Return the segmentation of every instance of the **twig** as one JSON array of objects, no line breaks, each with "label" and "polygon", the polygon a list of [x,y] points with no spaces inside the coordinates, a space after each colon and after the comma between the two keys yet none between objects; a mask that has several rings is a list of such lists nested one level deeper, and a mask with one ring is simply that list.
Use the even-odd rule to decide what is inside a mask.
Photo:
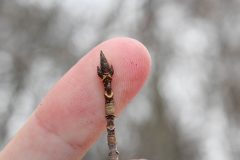
[{"label": "twig", "polygon": [[97,71],[98,75],[102,80],[104,85],[105,109],[105,114],[107,122],[107,127],[106,125],[107,131],[107,137],[108,145],[109,149],[108,160],[118,160],[119,154],[116,143],[115,127],[114,123],[115,113],[114,103],[113,94],[111,83],[112,81],[112,77],[114,73],[113,67],[112,65],[110,66],[107,60],[102,51],[101,50],[100,57],[100,66],[101,67],[97,66]]}]

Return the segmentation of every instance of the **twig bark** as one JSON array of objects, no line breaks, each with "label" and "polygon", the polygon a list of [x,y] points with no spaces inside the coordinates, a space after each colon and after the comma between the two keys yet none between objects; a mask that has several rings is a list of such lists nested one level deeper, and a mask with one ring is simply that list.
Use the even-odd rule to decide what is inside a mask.
[{"label": "twig bark", "polygon": [[115,116],[115,111],[114,104],[113,93],[111,84],[112,80],[112,77],[114,73],[113,67],[112,65],[110,66],[107,60],[102,51],[101,50],[100,57],[100,66],[101,67],[97,66],[97,71],[98,75],[102,80],[104,85],[105,109],[105,114],[107,122],[107,127],[106,125],[107,131],[107,137],[108,145],[109,149],[108,160],[118,160],[119,158],[119,153],[117,149],[116,137],[115,130],[114,120]]}]

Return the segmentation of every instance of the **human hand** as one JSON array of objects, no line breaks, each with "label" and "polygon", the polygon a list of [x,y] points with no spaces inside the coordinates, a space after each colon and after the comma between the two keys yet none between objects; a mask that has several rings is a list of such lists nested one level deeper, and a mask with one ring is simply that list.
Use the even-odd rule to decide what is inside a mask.
[{"label": "human hand", "polygon": [[81,159],[87,151],[94,143],[105,129],[106,124],[104,107],[103,86],[96,73],[96,68],[99,63],[99,56],[100,50],[103,50],[110,63],[114,66],[115,73],[113,79],[112,86],[114,93],[116,112],[117,116],[123,110],[126,105],[137,93],[142,86],[148,75],[150,68],[150,57],[147,50],[142,44],[135,40],[127,38],[116,38],[104,42],[94,48],[66,73],[56,84],[42,101],[22,128],[10,142],[0,153],[0,160],[74,160]]}]

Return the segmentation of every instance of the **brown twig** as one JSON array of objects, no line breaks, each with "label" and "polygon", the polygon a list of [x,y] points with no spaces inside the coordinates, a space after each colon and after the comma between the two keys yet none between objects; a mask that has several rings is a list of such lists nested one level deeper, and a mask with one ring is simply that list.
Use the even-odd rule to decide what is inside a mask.
[{"label": "brown twig", "polygon": [[108,160],[118,160],[119,156],[119,151],[118,153],[116,142],[115,127],[114,123],[115,113],[114,103],[113,94],[111,83],[112,81],[112,77],[114,73],[113,67],[112,65],[110,66],[107,60],[102,51],[101,50],[100,57],[100,66],[101,67],[97,66],[97,71],[98,75],[102,80],[104,85],[105,109],[105,114],[107,122],[107,127],[106,125],[107,131],[107,137],[108,145],[109,149]]}]

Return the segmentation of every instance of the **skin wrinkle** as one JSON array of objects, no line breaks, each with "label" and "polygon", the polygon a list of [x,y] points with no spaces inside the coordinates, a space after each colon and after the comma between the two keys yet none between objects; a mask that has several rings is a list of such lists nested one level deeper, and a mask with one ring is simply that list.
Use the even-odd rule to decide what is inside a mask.
[{"label": "skin wrinkle", "polygon": [[[73,91],[71,91],[72,96],[71,94],[70,96],[68,95],[67,97],[71,97],[71,99],[70,101],[68,100],[70,103],[71,107],[64,107],[60,108],[65,110],[61,111],[68,115],[66,115],[64,116],[70,115],[68,116],[73,116],[73,114],[80,115],[85,115],[85,117],[93,117],[92,120],[93,118],[92,122],[97,120],[98,122],[99,120],[99,118],[95,118],[100,116],[98,115],[103,115],[103,110],[102,113],[97,112],[99,111],[101,112],[101,110],[95,110],[95,108],[91,107],[81,107],[77,106],[73,107],[73,103],[72,105],[71,103],[80,97],[86,97],[81,99],[88,99],[89,97],[85,95],[89,94],[86,92],[82,92],[80,89],[81,93],[79,94],[79,91],[76,95],[75,91],[76,92],[80,90],[76,89],[75,87]],[[56,134],[57,136],[61,137],[59,133],[62,131],[58,129],[54,126],[50,126],[51,122],[48,123],[46,120],[40,120],[42,119],[38,117],[40,116],[36,116],[38,119],[40,123],[46,130]],[[87,145],[81,144],[77,144],[76,142],[72,142],[65,140],[64,140],[65,142],[73,147],[78,150],[82,150],[80,149],[84,147]],[[80,122],[77,123],[82,123],[81,126],[85,126],[87,129],[87,126],[92,126],[90,122],[92,121],[83,121],[83,120]],[[64,82],[64,83],[71,86],[72,89],[73,85],[71,85],[71,83],[65,83],[66,82],[70,82],[66,79],[62,81]],[[85,101],[85,106],[92,106],[92,101],[89,101],[89,105],[88,103],[87,105]],[[55,103],[57,102],[53,102],[53,106]],[[64,105],[67,106],[68,106],[68,104]],[[65,97],[63,94],[63,98]],[[61,98],[60,98],[61,100],[63,99]],[[104,118],[105,117],[101,118],[104,119]],[[38,115],[37,113],[36,115]],[[51,106],[51,103],[50,104]]]},{"label": "skin wrinkle", "polygon": [[[46,160],[50,160],[55,159],[57,160],[61,158],[63,160],[75,160],[71,157],[79,157],[79,152],[75,150],[70,146],[65,143],[61,138],[54,133],[48,131],[41,126],[39,124],[37,119],[34,113],[27,123],[28,124],[24,127],[31,130],[31,132],[25,133],[28,135],[24,137],[22,134],[18,134],[15,138],[19,138],[22,140],[26,140],[20,146],[17,142],[18,147],[21,151],[22,148],[29,150],[28,154],[25,154],[23,159],[28,159],[30,160],[33,154],[35,155],[35,156],[34,160],[42,160],[42,159]],[[50,147],[44,146],[47,141],[46,140],[46,139],[50,140],[51,138],[50,144],[58,144],[60,148],[56,147]],[[4,160],[7,159],[5,160],[19,159],[18,155],[14,154],[9,154],[8,158],[4,158]],[[48,156],[46,155],[50,154],[48,155],[52,154],[51,159],[47,158]],[[27,141],[30,139],[34,140],[34,144],[33,141]],[[57,152],[61,151],[61,153],[60,154]]]},{"label": "skin wrinkle", "polygon": [[[101,110],[95,110],[95,108],[91,107],[83,107],[75,108],[78,110],[73,110],[71,109],[76,107],[69,107],[68,109],[72,108],[70,109],[68,115],[73,115],[73,113],[79,115],[79,117],[81,117],[80,115],[84,115],[84,117],[89,117],[85,121],[84,118],[81,121],[77,122],[78,124],[76,127],[77,129],[80,124],[80,126],[84,126],[86,131],[91,131],[98,130],[98,128],[104,128],[104,124],[106,123],[104,119],[104,112],[100,113],[97,111],[103,111]],[[84,139],[83,141],[77,142],[74,138],[73,143],[71,139],[70,140],[66,140],[66,137],[64,138],[61,136],[62,130],[58,128],[58,129],[54,126],[50,125],[51,123],[52,122],[48,123],[47,122],[46,120],[41,120],[41,118],[37,115],[39,114],[35,114],[36,118],[37,118],[40,125],[42,127],[48,131],[48,132],[53,133],[62,139],[63,139],[64,142],[70,145],[75,149],[79,151],[80,151],[87,146],[89,145],[84,143],[84,142],[93,141],[90,139],[95,139],[91,136],[84,136],[88,138],[88,140]],[[87,135],[88,133],[81,132],[82,135]],[[100,119],[101,115],[103,115],[102,118],[101,117]],[[103,119],[103,121],[99,120],[102,119]]]},{"label": "skin wrinkle", "polygon": [[[73,107],[66,107],[64,113],[65,111],[65,117],[71,116],[75,115],[81,117],[89,117],[87,118],[82,118],[82,120],[78,122],[77,121],[78,125],[75,126],[77,127],[73,127],[72,129],[76,128],[80,128],[78,126],[82,126],[84,127],[86,131],[92,130],[93,131],[100,127],[100,125],[96,125],[98,124],[102,124],[106,123],[102,121],[99,119],[104,119],[104,116],[101,117],[103,118],[99,118],[99,116],[104,115],[103,111],[101,110],[96,110],[95,108],[91,107],[75,107],[71,106]],[[84,136],[86,137],[90,140],[86,140],[86,139],[79,142],[78,143],[75,139],[73,140],[65,140],[65,142],[66,142],[75,148],[79,150],[81,150],[81,148],[84,148],[89,145],[88,144],[84,144],[84,142],[92,141],[93,137],[92,139],[91,136]],[[47,129],[58,134],[57,135],[59,136],[59,133],[65,132],[58,126],[50,125],[52,123],[45,121],[48,119],[44,119],[45,122],[41,121]],[[85,106],[91,106],[95,103],[91,104],[92,102],[93,101],[88,102],[90,103],[89,105],[85,103]],[[81,135],[86,135],[89,133],[86,133],[82,132]],[[95,123],[95,125],[91,125],[93,124],[94,121]],[[66,139],[67,139],[67,137],[63,138]],[[103,113],[99,113],[99,111],[101,112]],[[103,127],[103,126],[101,127],[102,129]],[[66,127],[61,127],[64,128]]]},{"label": "skin wrinkle", "polygon": [[60,136],[55,130],[51,129],[52,128],[48,126],[48,128],[42,120],[41,122],[41,118],[38,117],[38,114],[34,114],[36,121],[38,126],[44,130],[49,134],[52,134],[53,135],[65,144],[72,148],[74,150],[78,152],[80,149],[84,147],[85,146],[76,145],[79,147],[74,147],[77,146],[67,141]]},{"label": "skin wrinkle", "polygon": [[[97,109],[93,107],[86,107],[89,106],[94,106],[96,102],[92,101],[85,101],[84,107],[76,106],[73,105],[72,102],[80,101],[80,99],[91,99],[88,95],[92,96],[89,93],[81,90],[78,90],[78,88],[74,88],[73,87],[72,83],[76,83],[75,82],[67,83],[64,82],[69,82],[68,79],[63,79],[64,84],[70,85],[73,89],[67,97],[71,97],[71,100],[67,100],[68,103],[63,104],[61,103],[64,106],[59,109],[63,110],[58,112],[64,113],[64,117],[74,116],[75,115],[79,117],[81,117],[81,115],[84,115],[84,117],[88,117],[86,122],[83,117],[80,122],[76,122],[81,126],[84,126],[87,131],[91,130],[95,130],[101,126],[99,124],[97,128],[96,126],[96,122],[97,122],[101,124],[105,124],[105,121],[104,122],[99,119],[104,119],[104,116],[101,118],[98,117],[102,115],[104,115],[104,111],[100,109]],[[61,127],[59,128],[58,126],[50,125],[52,123],[50,122],[45,121],[49,119],[44,119],[46,120],[40,121],[45,126],[43,127],[48,129],[46,130],[55,131],[59,137],[59,132],[62,133]],[[86,138],[84,141],[77,143],[74,139],[72,143],[71,140],[65,140],[65,142],[66,142],[75,148],[79,150],[84,147],[88,146],[88,144],[84,144],[83,142],[87,142]],[[54,101],[48,104],[44,104],[50,106],[55,104],[58,102],[54,102],[58,100],[54,100]],[[63,93],[63,98],[59,97],[56,99],[60,99],[61,102],[65,96]],[[93,141],[89,139],[95,139],[88,136],[87,136],[90,142]],[[65,106],[69,106],[69,105],[72,107],[63,107]],[[54,114],[55,110],[51,111],[54,112],[51,114]],[[93,122],[95,122],[95,125],[92,125]],[[78,126],[77,126],[73,128],[78,128]],[[95,126],[92,129],[91,126]],[[104,105],[104,101],[102,104]],[[80,133],[83,134],[83,133],[84,132]],[[93,89],[88,89],[91,90]],[[91,119],[90,121],[88,120]],[[88,133],[84,134],[85,135]]]}]

